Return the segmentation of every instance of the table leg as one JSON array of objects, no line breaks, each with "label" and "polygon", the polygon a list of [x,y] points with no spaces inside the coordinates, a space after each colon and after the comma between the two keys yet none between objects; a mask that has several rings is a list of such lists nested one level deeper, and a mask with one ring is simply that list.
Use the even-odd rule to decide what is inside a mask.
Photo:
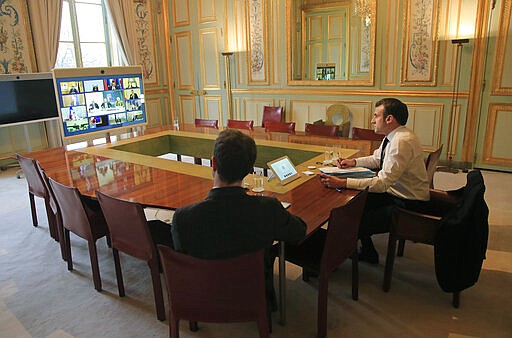
[{"label": "table leg", "polygon": [[285,258],[285,242],[280,240],[279,245],[279,299],[280,319],[279,323],[283,326],[286,325],[286,281]]}]

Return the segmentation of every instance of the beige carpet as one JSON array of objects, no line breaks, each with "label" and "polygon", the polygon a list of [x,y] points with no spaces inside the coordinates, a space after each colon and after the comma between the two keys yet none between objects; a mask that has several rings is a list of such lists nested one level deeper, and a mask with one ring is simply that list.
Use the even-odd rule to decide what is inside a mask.
[{"label": "beige carpet", "polygon": [[[58,244],[50,239],[42,201],[38,201],[40,227],[32,227],[25,180],[16,178],[14,168],[0,174],[0,337],[166,337],[168,333],[168,321],[160,322],[156,319],[151,285],[147,265],[133,258],[121,256],[127,297],[118,297],[112,256],[103,239],[98,242],[100,268],[104,291],[100,293],[94,291],[86,242],[76,237],[71,237],[75,270],[69,273],[60,256]],[[407,243],[404,257],[397,259],[390,293],[382,292],[381,287],[387,235],[376,236],[376,244],[381,256],[379,266],[360,264],[360,299],[356,302],[350,298],[350,264],[344,264],[330,279],[328,314],[328,337],[512,337],[512,207],[512,174],[484,172],[487,188],[486,198],[491,210],[490,221],[491,225],[488,256],[477,285],[463,292],[459,310],[451,307],[451,296],[441,291],[434,276],[432,247],[419,244]],[[301,280],[300,270],[288,263],[287,268],[288,323],[284,327],[277,324],[277,314],[273,315],[274,330],[271,337],[316,337],[316,310],[317,280],[306,283]],[[189,331],[187,322],[181,324],[181,337],[259,337],[254,323],[229,324],[214,324],[200,323],[200,330],[194,333]],[[436,186],[455,187],[465,183],[463,175],[436,173]]]}]

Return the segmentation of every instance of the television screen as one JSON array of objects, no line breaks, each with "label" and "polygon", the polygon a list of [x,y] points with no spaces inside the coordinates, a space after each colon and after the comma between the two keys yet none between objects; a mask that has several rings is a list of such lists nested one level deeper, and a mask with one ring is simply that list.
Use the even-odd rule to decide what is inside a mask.
[{"label": "television screen", "polygon": [[0,124],[1,126],[54,119],[59,117],[58,109],[55,96],[53,78],[51,73],[35,73],[33,74],[18,74],[0,75]]},{"label": "television screen", "polygon": [[93,132],[107,131],[111,129],[131,126],[146,123],[146,117],[141,67],[111,67],[107,68],[98,68],[54,69],[55,85],[60,108],[64,138]]}]

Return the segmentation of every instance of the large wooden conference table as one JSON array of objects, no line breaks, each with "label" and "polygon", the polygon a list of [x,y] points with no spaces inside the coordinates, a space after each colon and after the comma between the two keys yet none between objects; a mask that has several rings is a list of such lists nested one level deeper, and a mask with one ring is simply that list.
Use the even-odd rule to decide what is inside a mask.
[{"label": "large wooden conference table", "polygon": [[[207,195],[212,186],[212,175],[210,167],[160,158],[156,156],[168,153],[173,153],[207,159],[211,157],[214,141],[220,130],[182,126],[181,131],[161,129],[156,132],[143,135],[127,134],[110,143],[71,150],[69,146],[33,152],[23,155],[37,159],[49,177],[63,184],[77,187],[83,195],[95,198],[95,190],[120,198],[137,202],[149,207],[176,209],[203,200]],[[307,235],[311,234],[328,220],[331,209],[345,204],[356,195],[358,191],[344,190],[341,193],[323,186],[316,175],[312,176],[301,175],[300,178],[284,186],[275,178],[265,182],[265,191],[261,194],[291,203],[288,211],[300,217],[307,223]],[[273,135],[271,140],[268,134],[257,129],[251,133],[255,140],[259,151],[255,166],[266,167],[266,162],[287,154],[300,172],[307,170],[307,166],[319,166],[319,162],[323,161],[325,147],[312,145],[283,142],[278,139],[286,140],[286,136]],[[280,243],[279,262],[280,323],[284,325],[286,320],[286,275],[284,255],[284,243]],[[356,149],[341,149],[341,156],[348,157],[355,155]]]}]

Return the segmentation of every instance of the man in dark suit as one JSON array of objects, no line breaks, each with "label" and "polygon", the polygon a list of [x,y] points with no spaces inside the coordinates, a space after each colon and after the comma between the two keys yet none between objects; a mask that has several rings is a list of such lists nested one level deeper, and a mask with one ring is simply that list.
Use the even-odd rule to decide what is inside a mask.
[{"label": "man in dark suit", "polygon": [[217,259],[234,257],[265,248],[265,275],[268,307],[273,310],[277,309],[272,275],[274,256],[270,251],[274,240],[297,241],[305,236],[306,225],[300,218],[289,213],[276,198],[271,197],[248,195],[242,185],[243,178],[252,171],[256,157],[256,145],[251,137],[234,129],[227,129],[220,133],[215,143],[212,164],[214,184],[206,199],[198,203],[177,209],[173,217],[171,230],[175,249],[195,257]]}]

